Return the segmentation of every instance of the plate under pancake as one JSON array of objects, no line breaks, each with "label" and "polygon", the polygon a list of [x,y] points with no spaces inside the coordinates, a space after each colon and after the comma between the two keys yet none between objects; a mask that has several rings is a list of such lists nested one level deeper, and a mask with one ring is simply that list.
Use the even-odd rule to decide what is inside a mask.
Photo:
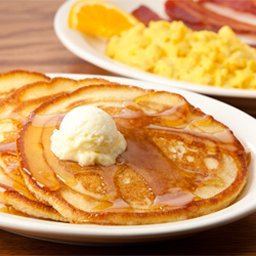
[{"label": "plate under pancake", "polygon": [[[103,229],[101,225],[61,223],[26,217],[22,217],[9,214],[1,213],[0,224],[1,228],[8,231],[40,239],[70,243],[91,244],[112,244],[136,242],[148,242],[152,240],[159,240],[163,238],[176,238],[180,236],[190,235],[195,232],[205,230],[232,222],[246,216],[255,211],[256,207],[255,201],[256,191],[256,178],[254,174],[255,166],[256,139],[255,134],[256,124],[254,119],[248,115],[234,108],[223,103],[207,97],[186,91],[175,89],[171,89],[172,92],[176,92],[186,97],[190,102],[199,107],[205,112],[211,114],[218,120],[227,125],[234,131],[236,136],[243,142],[247,150],[251,152],[251,163],[249,167],[249,178],[246,186],[241,195],[233,204],[226,208],[211,214],[188,220],[151,225],[143,225],[121,226],[105,225]],[[118,83],[135,85],[147,89],[154,89],[171,91],[166,86],[117,77],[97,77],[102,78]],[[95,77],[95,75],[56,74],[52,74],[51,77],[61,76],[73,79],[82,79]],[[243,126],[246,122],[247,126]]]}]

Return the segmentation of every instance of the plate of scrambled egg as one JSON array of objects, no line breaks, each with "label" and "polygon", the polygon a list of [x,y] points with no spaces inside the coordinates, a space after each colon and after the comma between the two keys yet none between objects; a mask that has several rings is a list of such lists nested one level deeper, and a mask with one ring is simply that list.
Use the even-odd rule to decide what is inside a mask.
[{"label": "plate of scrambled egg", "polygon": [[[56,33],[61,42],[72,52],[79,57],[93,64],[110,71],[125,76],[161,84],[172,87],[176,87],[201,93],[219,97],[250,99],[249,108],[254,108],[252,100],[256,98],[256,50],[240,40],[234,32],[227,26],[223,26],[217,33],[205,30],[198,31],[194,31],[184,25],[183,21],[176,21],[170,22],[163,20],[152,22],[147,26],[140,23],[128,30],[123,32],[119,36],[114,36],[108,40],[85,35],[75,30],[70,29],[67,24],[69,12],[71,7],[75,1],[71,0],[64,3],[60,8],[56,14],[54,24]],[[141,5],[146,5],[163,17],[166,17],[164,6],[165,0],[154,1],[138,0],[126,0],[122,1],[112,0],[107,1],[129,13]]]}]

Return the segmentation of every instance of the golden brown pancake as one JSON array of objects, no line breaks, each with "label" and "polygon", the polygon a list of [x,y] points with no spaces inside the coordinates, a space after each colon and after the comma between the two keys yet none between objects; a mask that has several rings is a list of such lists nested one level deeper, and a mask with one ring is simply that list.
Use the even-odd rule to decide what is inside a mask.
[{"label": "golden brown pancake", "polygon": [[[242,145],[228,128],[189,103],[181,95],[165,92],[160,92],[115,84],[103,84],[83,87],[73,92],[63,94],[54,98],[43,104],[32,113],[21,130],[17,145],[22,176],[28,189],[40,201],[49,204],[67,221],[77,223],[118,224],[125,225],[159,223],[193,218],[219,210],[227,206],[235,200],[245,185],[248,173],[246,153]],[[125,137],[128,145],[126,151],[118,157],[116,164],[110,167],[94,166],[81,167],[76,162],[59,160],[50,150],[50,138],[53,130],[57,128],[67,112],[80,105],[93,105],[101,108],[112,116],[118,127]]]},{"label": "golden brown pancake", "polygon": [[[14,214],[19,214],[30,213],[31,216],[53,219],[64,221],[63,217],[51,207],[37,202],[36,198],[33,195],[26,187],[22,177],[20,174],[17,159],[15,148],[15,142],[17,134],[17,130],[21,127],[20,122],[3,114],[7,110],[7,106],[6,102],[9,96],[24,86],[39,82],[47,82],[51,79],[44,75],[39,73],[18,70],[0,74],[0,104],[1,116],[5,116],[0,121],[0,142],[1,140],[0,149],[0,186],[1,190],[0,197],[0,202],[5,204],[7,206],[1,208],[1,211],[8,212]],[[15,205],[15,209],[10,205]],[[19,212],[19,208],[23,213]],[[12,110],[10,113],[13,115]]]},{"label": "golden brown pancake", "polygon": [[90,84],[98,84],[107,81],[100,79],[88,79],[76,81],[64,78],[58,78],[50,79],[41,74],[22,71],[16,71],[0,75],[0,85],[3,98],[2,98],[0,106],[0,186],[1,190],[0,197],[0,201],[9,207],[5,209],[12,209],[11,212],[18,211],[31,216],[42,218],[64,221],[66,220],[59,213],[46,203],[39,202],[33,194],[28,190],[20,173],[18,163],[16,152],[16,141],[19,130],[31,112],[42,103],[52,98],[65,92],[71,91]]},{"label": "golden brown pancake", "polygon": [[2,98],[6,98],[10,93],[23,86],[27,84],[34,83],[40,81],[48,81],[51,79],[50,78],[43,74],[42,74],[35,72],[26,71],[20,70],[16,70],[0,74],[0,99]]}]

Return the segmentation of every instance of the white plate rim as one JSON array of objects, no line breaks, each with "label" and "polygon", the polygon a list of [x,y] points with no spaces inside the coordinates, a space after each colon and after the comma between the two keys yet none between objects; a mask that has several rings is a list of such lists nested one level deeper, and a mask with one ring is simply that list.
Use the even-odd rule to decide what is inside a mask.
[{"label": "white plate rim", "polygon": [[[69,224],[24,217],[17,216],[4,213],[0,213],[0,228],[11,231],[15,230],[20,233],[33,233],[46,237],[53,234],[58,242],[58,235],[66,234],[67,236],[72,234],[74,238],[84,236],[85,242],[89,237],[99,239],[104,243],[104,238],[116,238],[118,243],[117,237],[128,240],[132,237],[142,237],[146,239],[153,236],[158,237],[162,237],[167,235],[172,236],[176,236],[215,227],[232,222],[248,215],[256,211],[256,186],[250,192],[237,202],[226,208],[217,212],[193,219],[176,222],[157,224],[133,226],[116,226],[108,225],[104,226],[91,224]],[[168,88],[163,85],[158,85],[157,89],[179,93],[187,98],[191,103],[191,100],[198,101],[202,101],[199,105],[200,108],[209,108],[209,105],[214,104],[214,107],[220,107],[223,113],[231,113],[243,123],[245,122],[249,125],[248,134],[253,138],[243,138],[243,141],[248,140],[247,146],[253,153],[253,168],[255,171],[256,140],[256,135],[253,136],[253,132],[256,128],[256,120],[245,113],[233,107],[214,99],[205,96],[175,88]],[[143,81],[121,78],[123,77],[116,77],[92,75],[64,74],[50,74],[51,77],[59,76],[76,79],[88,78],[95,77],[104,78],[114,82],[119,82],[123,84],[128,84],[150,89],[156,88],[155,84]],[[253,173],[252,178],[253,185],[256,185],[256,177]],[[235,125],[234,120],[232,120],[234,127]],[[207,102],[207,106],[202,103]],[[225,120],[224,116],[221,121]]]},{"label": "white plate rim", "polygon": [[[105,56],[100,57],[96,55],[89,51],[86,51],[81,47],[76,44],[73,39],[69,34],[70,33],[81,38],[78,40],[84,40],[84,45],[89,45],[83,36],[78,32],[67,28],[67,14],[73,2],[77,0],[68,0],[61,5],[57,11],[54,18],[54,29],[57,36],[62,43],[67,49],[80,58],[104,69],[127,77],[143,80],[151,82],[156,82],[164,84],[167,86],[179,88],[197,92],[209,95],[222,96],[228,97],[243,98],[256,98],[256,90],[248,90],[229,88],[214,87],[189,83],[187,82],[179,81],[161,77],[156,75],[141,71],[128,66],[109,59]],[[156,1],[139,0],[149,6]],[[107,0],[114,2],[118,0]],[[135,0],[128,0],[131,1],[137,1]]]}]

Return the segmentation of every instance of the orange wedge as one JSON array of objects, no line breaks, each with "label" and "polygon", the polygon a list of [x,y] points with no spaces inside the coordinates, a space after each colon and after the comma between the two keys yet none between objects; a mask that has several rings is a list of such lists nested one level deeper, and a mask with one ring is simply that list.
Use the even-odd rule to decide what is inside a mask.
[{"label": "orange wedge", "polygon": [[75,3],[72,7],[69,14],[69,27],[77,30],[86,34],[99,37],[108,38],[112,37],[113,35],[117,35],[121,33],[121,32],[130,28],[138,23],[137,19],[128,13],[125,12],[113,5],[105,1],[101,0],[80,0]]}]

